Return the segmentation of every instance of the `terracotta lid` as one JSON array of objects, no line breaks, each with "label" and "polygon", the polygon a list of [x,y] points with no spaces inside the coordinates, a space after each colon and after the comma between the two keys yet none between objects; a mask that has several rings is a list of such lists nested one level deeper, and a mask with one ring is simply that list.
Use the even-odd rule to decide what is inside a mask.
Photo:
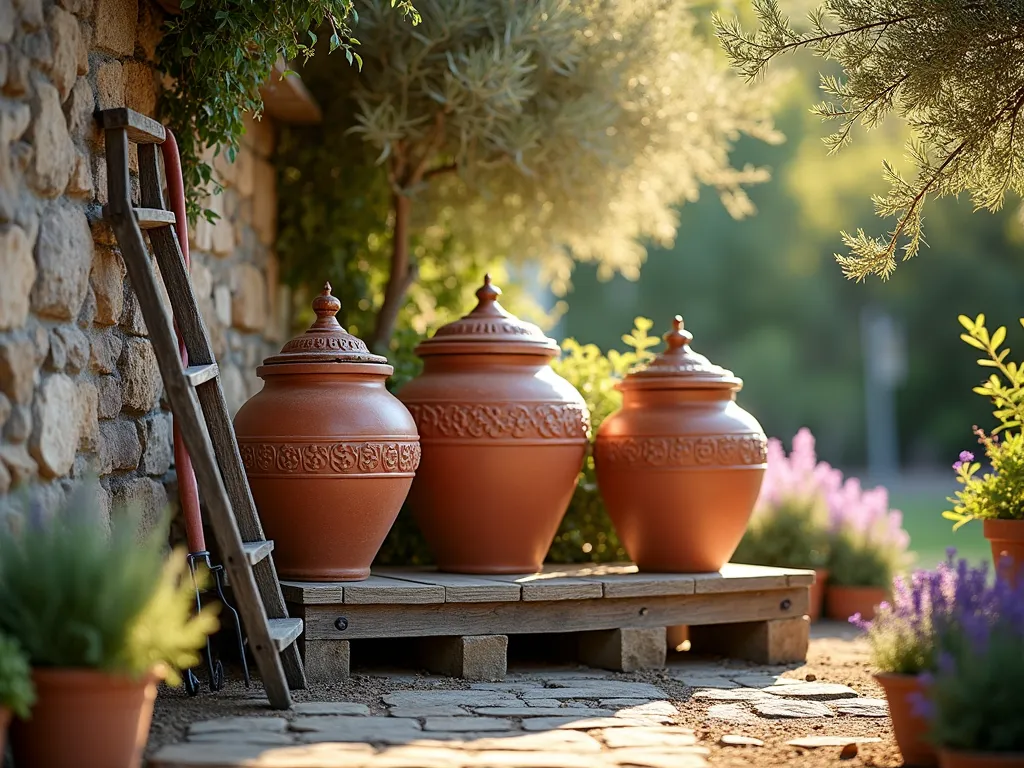
[{"label": "terracotta lid", "polygon": [[492,284],[490,275],[485,275],[483,286],[476,293],[478,303],[475,309],[462,318],[438,329],[433,337],[420,343],[414,352],[419,356],[448,353],[515,353],[557,355],[559,348],[556,341],[546,336],[538,326],[521,320],[508,312],[496,301],[502,291]]},{"label": "terracotta lid", "polygon": [[387,358],[370,353],[363,341],[345,331],[335,317],[342,307],[340,301],[331,294],[331,285],[325,282],[323,290],[312,302],[312,307],[318,318],[306,332],[288,341],[279,353],[264,360],[264,365],[329,362],[387,364]]},{"label": "terracotta lid", "polygon": [[682,317],[677,315],[673,318],[672,329],[663,336],[667,347],[649,363],[639,366],[630,372],[619,386],[628,388],[632,386],[651,388],[727,388],[739,390],[743,382],[730,371],[712,363],[704,356],[693,351],[689,345],[693,338],[692,334],[684,329]]}]

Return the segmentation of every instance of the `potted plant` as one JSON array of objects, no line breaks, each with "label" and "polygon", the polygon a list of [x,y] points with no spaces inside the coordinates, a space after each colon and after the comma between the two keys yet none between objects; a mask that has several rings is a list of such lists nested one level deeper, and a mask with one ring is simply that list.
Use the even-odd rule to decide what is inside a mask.
[{"label": "potted plant", "polygon": [[792,452],[787,456],[781,442],[773,437],[768,443],[767,469],[751,522],[733,558],[735,562],[778,567],[799,568],[815,570],[815,582],[811,589],[809,615],[812,622],[820,617],[828,574],[827,565],[830,537],[828,500],[833,491],[841,486],[841,474],[827,463],[818,461],[815,452],[815,439],[809,429],[803,427],[792,440]]},{"label": "potted plant", "polygon": [[1016,578],[1024,569],[1024,434],[1020,431],[1024,420],[1024,365],[1005,361],[1011,350],[1002,346],[1006,336],[1006,327],[1000,327],[989,335],[983,314],[974,319],[961,315],[958,319],[967,332],[960,335],[962,340],[985,353],[987,357],[977,361],[980,366],[994,370],[987,381],[975,388],[975,392],[990,399],[994,407],[993,414],[1000,424],[989,434],[975,427],[975,431],[992,471],[980,475],[981,465],[971,452],[963,451],[953,466],[962,487],[949,501],[955,506],[942,514],[955,522],[954,530],[975,519],[983,520],[985,537],[990,541],[994,562],[1000,563],[1003,557],[1008,558],[1011,579]]},{"label": "potted plant", "polygon": [[928,722],[916,710],[914,698],[923,692],[922,676],[934,671],[941,648],[943,635],[955,622],[957,613],[974,614],[986,605],[987,567],[971,568],[965,560],[954,563],[954,551],[950,549],[946,562],[931,571],[917,571],[909,577],[897,577],[892,584],[893,601],[881,603],[873,621],[864,621],[860,615],[853,615],[849,621],[866,630],[876,679],[885,691],[896,740],[905,762],[911,765],[935,765],[939,757],[928,739]]},{"label": "potted plant", "polygon": [[0,633],[0,763],[2,763],[5,749],[7,727],[12,715],[22,718],[27,718],[31,707],[35,700],[35,693],[31,681],[29,664],[17,641]]},{"label": "potted plant", "polygon": [[197,652],[218,624],[209,607],[192,616],[194,594],[181,551],[165,560],[166,524],[143,529],[140,515],[120,511],[109,524],[97,512],[95,488],[85,483],[74,492],[68,503],[48,520],[34,507],[27,511],[28,522],[18,532],[0,530],[0,630],[18,640],[32,666],[32,678],[38,697],[29,720],[16,720],[11,727],[12,752],[19,768],[82,765],[82,755],[89,755],[89,765],[138,768],[145,745],[159,677],[176,686],[180,681],[177,671],[199,662]]},{"label": "potted plant", "polygon": [[[1024,679],[1024,583],[1013,584],[1000,576],[995,585],[982,590],[977,610],[957,612],[957,619],[939,633],[941,646],[934,672],[922,676],[923,694],[916,696],[916,712],[928,720],[930,739],[938,750],[941,768],[1024,768],[1024,720],[1021,716],[1019,704]],[[963,590],[957,590],[958,603]]]},{"label": "potted plant", "polygon": [[909,536],[902,527],[902,514],[898,511],[889,509],[887,491],[881,487],[863,491],[857,479],[847,479],[840,490],[833,495],[830,505],[832,531],[828,561],[829,583],[826,592],[826,614],[829,618],[844,620],[857,613],[865,620],[872,620],[876,607],[887,599],[893,578],[906,565]]}]

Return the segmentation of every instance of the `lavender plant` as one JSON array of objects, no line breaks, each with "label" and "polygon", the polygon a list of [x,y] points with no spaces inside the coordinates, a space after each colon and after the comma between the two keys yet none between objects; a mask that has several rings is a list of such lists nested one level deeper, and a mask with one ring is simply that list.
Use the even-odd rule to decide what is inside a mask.
[{"label": "lavender plant", "polygon": [[788,457],[780,440],[771,437],[768,444],[767,467],[759,496],[749,526],[733,558],[736,562],[778,567],[823,568],[828,560],[830,540],[828,499],[831,489],[841,481],[841,474],[827,463],[818,461],[815,450],[815,439],[809,429],[803,427],[793,439],[791,452]]},{"label": "lavender plant", "polygon": [[1020,712],[1020,696],[1024,686],[1024,579],[1015,585],[998,577],[992,586],[973,580],[957,584],[954,619],[939,631],[939,649],[934,672],[924,675],[925,693],[916,703],[917,712],[929,719],[931,740],[938,747],[950,750],[983,753],[1024,753],[1024,719]]},{"label": "lavender plant", "polygon": [[[0,633],[0,709],[7,709],[20,718],[28,718],[31,707],[35,701],[35,690],[32,683],[29,663],[17,640]],[[0,761],[2,761],[2,750],[0,750]]]},{"label": "lavender plant", "polygon": [[947,560],[933,570],[918,570],[908,577],[896,577],[892,583],[892,601],[881,604],[873,621],[865,622],[858,613],[849,620],[866,631],[871,650],[873,666],[881,673],[906,674],[915,675],[933,671],[944,642],[949,642],[954,627],[959,626],[959,614],[973,615],[986,609],[986,584],[988,577],[987,565],[972,568],[966,560],[954,561],[955,549],[947,552]]},{"label": "lavender plant", "polygon": [[830,583],[839,586],[888,587],[895,575],[907,565],[908,559],[909,536],[902,526],[902,513],[889,508],[888,493],[884,487],[865,490],[857,479],[849,478],[828,498],[831,515],[832,536],[828,566]]}]

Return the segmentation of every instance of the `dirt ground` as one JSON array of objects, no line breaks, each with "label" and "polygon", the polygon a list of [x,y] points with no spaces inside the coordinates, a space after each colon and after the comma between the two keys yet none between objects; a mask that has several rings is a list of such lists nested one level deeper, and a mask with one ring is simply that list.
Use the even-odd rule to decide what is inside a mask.
[{"label": "dirt ground", "polygon": [[[691,698],[692,690],[659,670],[615,676],[619,679],[652,682],[665,691],[680,713],[674,722],[693,729],[701,745],[710,748],[709,762],[713,766],[799,766],[809,768],[828,766],[869,766],[887,768],[903,765],[893,739],[890,719],[846,716],[810,719],[759,719],[756,723],[737,725],[706,719],[709,703]],[[194,698],[187,697],[182,689],[162,689],[158,698],[147,752],[182,739],[189,722],[233,715],[276,715],[267,705],[257,681],[248,691],[237,681],[237,670],[230,670],[227,688],[216,694],[204,691]],[[872,680],[866,641],[849,625],[823,623],[814,627],[806,665],[791,665],[782,672],[787,677],[845,684],[864,697],[885,698],[881,688]],[[297,701],[353,701],[367,704],[374,715],[387,713],[380,697],[396,689],[458,689],[468,687],[463,681],[410,671],[358,670],[345,682],[294,693]],[[859,745],[858,755],[841,760],[839,747],[808,750],[787,746],[785,741],[811,735],[865,736],[881,738],[881,743]],[[755,737],[766,742],[764,747],[720,747],[719,739],[728,733]],[[720,661],[721,668],[728,670],[764,669],[743,662]],[[671,654],[670,666],[687,664],[688,654]],[[511,663],[509,672],[538,670],[535,664],[526,670]]]}]

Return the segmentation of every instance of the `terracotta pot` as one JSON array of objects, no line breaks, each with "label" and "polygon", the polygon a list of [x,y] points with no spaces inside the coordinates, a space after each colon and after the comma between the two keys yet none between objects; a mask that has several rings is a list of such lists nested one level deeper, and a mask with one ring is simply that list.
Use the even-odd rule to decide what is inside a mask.
[{"label": "terracotta pot", "polygon": [[814,569],[815,575],[815,580],[810,589],[809,605],[808,614],[810,621],[818,621],[821,617],[823,608],[828,577],[828,570],[822,568]]},{"label": "terracotta pot", "polygon": [[77,669],[33,669],[37,698],[28,721],[15,720],[11,727],[11,743],[15,764],[20,768],[60,768],[67,765],[82,768],[139,768],[148,736],[156,692],[157,677],[154,673],[138,679],[91,670]]},{"label": "terracotta pot", "polygon": [[719,570],[731,557],[744,534],[760,488],[766,464],[766,437],[757,421],[735,403],[736,392],[743,386],[741,380],[690,349],[691,334],[683,329],[681,317],[675,318],[672,330],[664,336],[668,348],[647,365],[629,374],[617,387],[623,394],[623,407],[604,420],[596,437],[595,454],[597,481],[610,516],[626,551],[642,570],[668,572],[709,572]]},{"label": "terracotta pot", "polygon": [[11,720],[11,711],[0,706],[0,764],[2,764],[4,758],[6,743],[6,739],[8,727]]},{"label": "terracotta pot", "polygon": [[915,714],[911,702],[911,695],[923,692],[918,676],[912,675],[884,673],[873,676],[885,691],[896,741],[906,764],[914,766],[932,766],[937,764],[938,756],[936,751],[927,740],[928,723],[925,719]]},{"label": "terracotta pot", "polygon": [[875,587],[857,587],[828,584],[826,588],[826,617],[835,620],[846,621],[854,614],[859,613],[864,621],[871,621],[874,617],[877,606],[888,599],[888,589]]},{"label": "terracotta pot", "polygon": [[947,750],[940,750],[939,755],[939,762],[940,768],[1024,768],[1024,753],[978,753]]},{"label": "terracotta pot", "polygon": [[345,332],[335,318],[341,303],[331,295],[329,283],[312,304],[318,318],[308,331],[285,344],[280,354],[266,359],[257,372],[266,385],[237,412],[234,425],[249,482],[267,537],[275,542],[274,558],[281,578],[316,581],[352,581],[366,578],[373,560],[405,500],[421,456],[416,426],[407,410],[384,386],[393,369],[383,357],[370,354],[362,341]]},{"label": "terracotta pot", "polygon": [[470,314],[442,328],[415,349],[424,362],[424,372],[398,392],[416,420],[423,446],[423,459],[408,502],[441,570],[466,573],[530,573],[539,570],[571,499],[586,452],[589,415],[581,395],[548,365],[558,353],[558,345],[538,328],[507,313],[496,300],[500,294],[488,275],[477,293],[478,305]]},{"label": "terracotta pot", "polygon": [[989,540],[995,565],[999,568],[1004,557],[1009,557],[1011,561],[1009,574],[1011,580],[1015,582],[1024,572],[1024,520],[1003,520],[987,519],[983,521],[984,536]]}]

